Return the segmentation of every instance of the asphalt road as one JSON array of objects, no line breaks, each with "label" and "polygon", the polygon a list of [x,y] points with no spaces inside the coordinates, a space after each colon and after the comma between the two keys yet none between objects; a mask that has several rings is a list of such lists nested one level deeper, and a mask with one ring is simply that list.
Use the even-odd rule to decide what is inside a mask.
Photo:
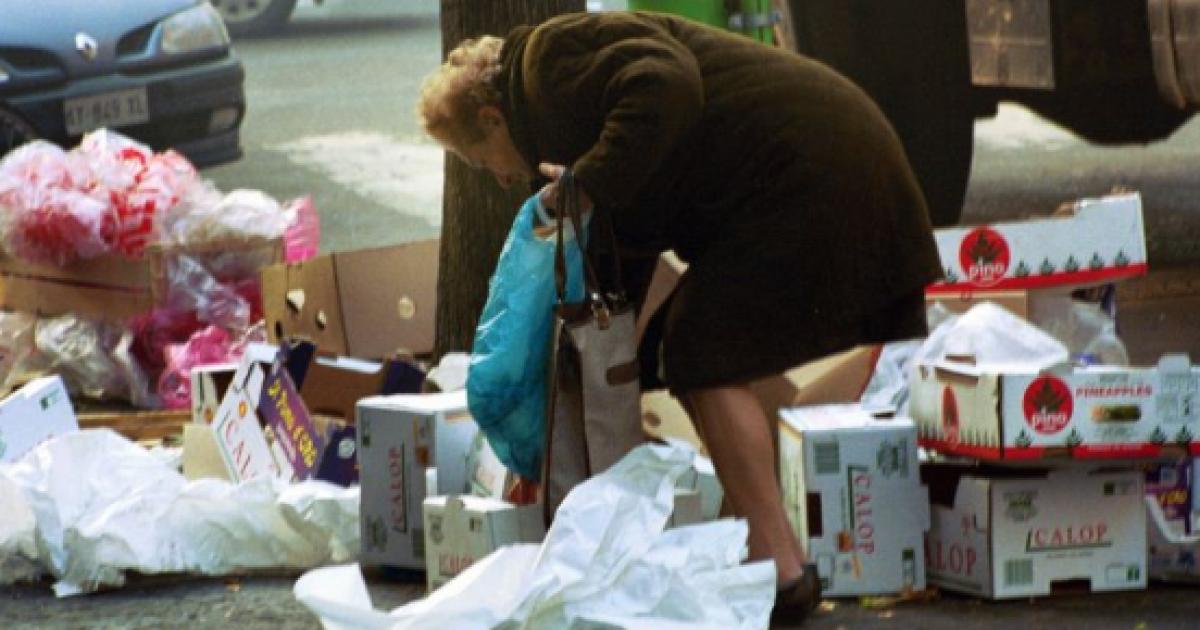
[{"label": "asphalt road", "polygon": [[[222,189],[258,188],[280,198],[312,194],[323,216],[323,250],[334,251],[410,241],[437,235],[440,223],[442,152],[419,134],[412,111],[421,78],[441,57],[436,0],[329,0],[324,7],[302,6],[287,31],[277,36],[237,43],[247,69],[249,113],[243,131],[244,159],[205,171]],[[1143,191],[1153,266],[1176,269],[1158,283],[1143,282],[1139,300],[1128,312],[1140,355],[1154,357],[1161,348],[1190,349],[1200,357],[1200,335],[1192,314],[1200,305],[1200,282],[1187,267],[1200,258],[1200,120],[1189,125],[1168,141],[1147,147],[1108,149],[1090,146],[1018,107],[1003,107],[998,118],[977,125],[977,150],[964,218],[967,223],[1022,216],[1052,210],[1060,201],[1101,194],[1118,185]],[[0,590],[0,626],[7,628],[317,628],[317,622],[290,597],[294,574],[228,580],[179,577],[136,580],[123,590],[57,601],[44,583]],[[1147,592],[1068,597],[996,604],[949,596],[930,604],[910,604],[879,610],[863,608],[849,600],[828,607],[805,628],[1007,628],[1016,626],[1078,628],[1194,628],[1195,590],[1157,585]],[[421,595],[421,584],[390,582],[375,576],[370,585],[377,607],[390,608]]]}]

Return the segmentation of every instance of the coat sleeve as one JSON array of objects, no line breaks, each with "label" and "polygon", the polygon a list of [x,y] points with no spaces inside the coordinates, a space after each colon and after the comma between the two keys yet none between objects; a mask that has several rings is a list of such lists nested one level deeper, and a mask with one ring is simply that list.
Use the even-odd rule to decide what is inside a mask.
[{"label": "coat sleeve", "polygon": [[704,103],[701,75],[696,58],[685,46],[662,31],[644,29],[598,42],[591,38],[566,34],[543,39],[534,56],[551,71],[541,73],[539,89],[548,102],[581,103],[586,107],[598,103],[603,123],[597,140],[573,165],[577,180],[599,206],[617,209],[627,208],[647,186],[653,186],[652,176],[699,119]]}]

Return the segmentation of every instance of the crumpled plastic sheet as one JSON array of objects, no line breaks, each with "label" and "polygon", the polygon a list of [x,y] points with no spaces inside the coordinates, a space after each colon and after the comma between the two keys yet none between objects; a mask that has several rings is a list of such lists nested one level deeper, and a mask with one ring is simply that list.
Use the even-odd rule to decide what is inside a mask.
[{"label": "crumpled plastic sheet", "polygon": [[923,340],[915,339],[889,343],[882,347],[871,378],[859,401],[863,408],[869,411],[892,411],[900,415],[906,415],[908,402],[909,382],[908,374],[913,358],[921,347]]},{"label": "crumpled plastic sheet", "polygon": [[178,572],[213,575],[260,568],[303,568],[349,561],[357,555],[359,547],[359,490],[317,481],[288,484],[267,478],[235,485],[223,480],[205,479],[190,482],[159,457],[107,429],[92,429],[60,436],[38,446],[16,463],[0,466],[0,585],[28,578],[34,565],[58,578],[53,591],[61,597],[123,584],[127,570],[148,574]]},{"label": "crumpled plastic sheet", "polygon": [[507,546],[479,561],[430,596],[386,613],[372,608],[360,570],[354,565],[317,569],[302,576],[293,588],[297,598],[319,616],[327,629],[405,629],[428,628],[487,629],[498,627],[543,628],[624,628],[628,629],[699,628],[767,628],[775,593],[775,569],[772,561],[741,564],[746,556],[747,527],[744,521],[724,520],[663,531],[673,505],[675,481],[690,465],[693,452],[679,446],[643,445],[606,471],[576,487],[563,502],[543,545]]},{"label": "crumpled plastic sheet", "polygon": [[22,377],[21,367],[34,351],[34,332],[37,319],[32,314],[8,311],[0,311],[0,394],[4,394],[11,390],[14,383]]},{"label": "crumpled plastic sheet", "polygon": [[128,329],[105,322],[91,320],[72,314],[39,320],[35,334],[35,347],[43,362],[45,371],[57,371],[61,374],[72,392],[96,399],[127,399],[139,406],[154,406],[155,399],[150,391],[148,380],[132,353],[133,335]]},{"label": "crumpled plastic sheet", "polygon": [[167,265],[168,284],[166,306],[178,312],[194,312],[200,321],[233,330],[243,330],[250,325],[251,309],[249,303],[237,291],[236,287],[222,283],[203,265],[189,255],[172,256]]},{"label": "crumpled plastic sheet", "polygon": [[995,369],[1002,369],[1006,366],[1040,369],[1068,362],[1070,353],[1064,344],[1036,326],[993,303],[985,302],[973,307],[962,315],[949,317],[933,330],[918,350],[913,360],[917,364],[932,364],[949,357],[973,357],[974,364],[981,367],[988,366]]}]

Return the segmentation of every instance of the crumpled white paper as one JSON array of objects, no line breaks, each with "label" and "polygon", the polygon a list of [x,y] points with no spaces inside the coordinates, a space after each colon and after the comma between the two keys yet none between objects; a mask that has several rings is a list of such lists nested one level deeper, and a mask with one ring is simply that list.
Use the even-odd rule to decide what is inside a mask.
[{"label": "crumpled white paper", "polygon": [[663,531],[672,509],[675,481],[690,465],[693,452],[678,446],[643,445],[605,472],[576,487],[564,500],[543,545],[506,546],[483,559],[426,598],[386,613],[373,609],[360,570],[354,565],[317,569],[302,576],[293,588],[297,598],[319,616],[328,630],[441,628],[488,629],[498,626],[528,628],[624,628],[629,629],[710,628],[719,630],[766,628],[775,595],[775,571],[772,561],[745,564],[747,527],[743,521],[726,520]]},{"label": "crumpled white paper", "polygon": [[15,464],[0,466],[0,567],[0,585],[26,578],[33,563],[58,578],[53,590],[61,597],[124,584],[125,571],[148,573],[182,572],[215,575],[256,568],[303,568],[352,560],[359,551],[359,488],[346,488],[314,480],[291,485],[273,480],[257,480],[235,485],[223,480],[205,479],[190,482],[160,458],[108,429],[94,429],[63,435],[40,445]]}]

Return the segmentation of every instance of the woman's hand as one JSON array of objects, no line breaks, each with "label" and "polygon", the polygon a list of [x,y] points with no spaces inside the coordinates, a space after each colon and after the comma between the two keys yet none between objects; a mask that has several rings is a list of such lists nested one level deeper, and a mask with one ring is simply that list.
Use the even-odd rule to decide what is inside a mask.
[{"label": "woman's hand", "polygon": [[[558,197],[558,182],[566,168],[566,166],[548,163],[542,163],[537,167],[540,173],[552,181],[538,192],[543,206],[549,210],[557,213],[556,205]],[[576,185],[581,213],[585,215],[593,209],[593,202],[584,190]]]}]

